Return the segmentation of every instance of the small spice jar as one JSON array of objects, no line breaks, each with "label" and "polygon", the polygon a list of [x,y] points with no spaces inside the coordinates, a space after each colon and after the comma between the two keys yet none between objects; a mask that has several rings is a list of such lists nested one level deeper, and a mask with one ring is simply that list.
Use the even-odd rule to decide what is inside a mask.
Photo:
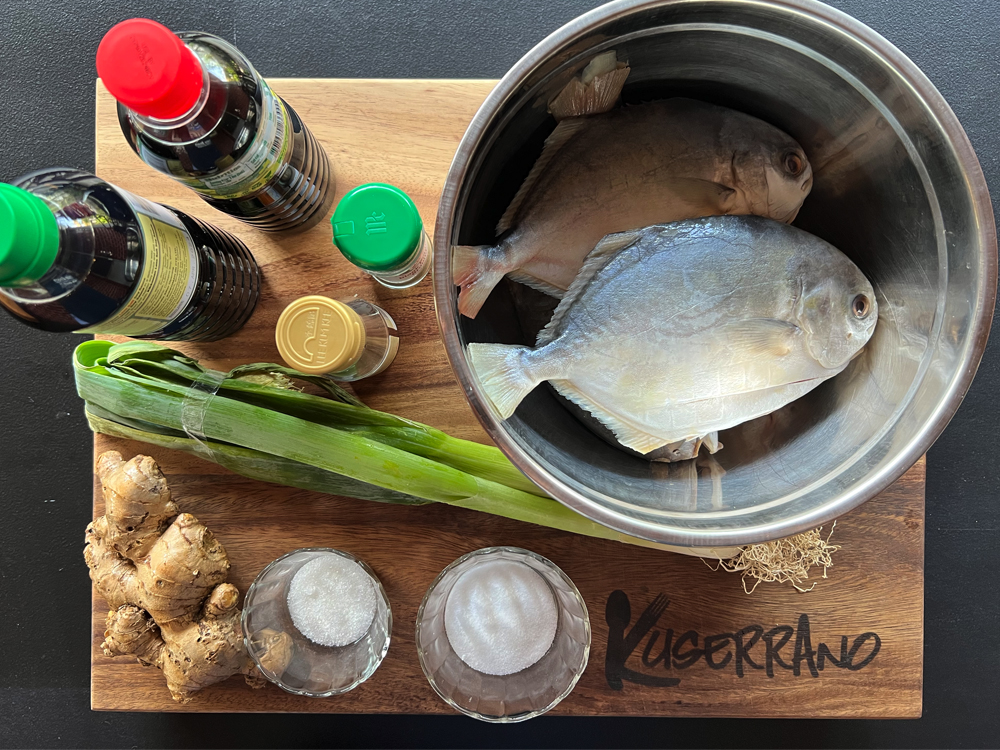
[{"label": "small spice jar", "polygon": [[355,188],[347,193],[339,203],[331,220],[334,244],[349,261],[371,275],[381,284],[390,288],[407,288],[420,282],[428,273],[432,260],[433,248],[415,204],[402,190],[391,185],[379,183],[368,183]]},{"label": "small spice jar", "polygon": [[398,350],[399,338],[395,323],[389,314],[376,305],[360,298],[340,301],[317,295],[310,295],[296,300],[285,308],[276,324],[275,337],[278,350],[285,362],[291,367],[311,375],[324,375],[335,381],[351,382],[380,373],[392,363]]}]

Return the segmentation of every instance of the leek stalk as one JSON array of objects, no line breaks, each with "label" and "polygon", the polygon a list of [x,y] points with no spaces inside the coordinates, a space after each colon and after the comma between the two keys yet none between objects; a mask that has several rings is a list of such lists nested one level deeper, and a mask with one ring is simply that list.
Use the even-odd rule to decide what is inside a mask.
[{"label": "leek stalk", "polygon": [[[120,344],[96,340],[82,343],[73,354],[77,391],[85,401],[89,424],[94,431],[200,455],[246,477],[322,492],[384,502],[405,504],[444,503],[584,535],[691,554],[720,556],[706,550],[672,547],[625,535],[583,517],[550,498],[518,471],[497,448],[457,439],[431,427],[369,408],[331,381],[272,364],[247,365],[226,373],[209,370],[177,351],[145,341]],[[327,391],[328,399],[292,389],[291,379],[311,382]],[[198,390],[197,383],[212,383],[209,394]],[[192,429],[191,415],[196,416],[197,430]]]}]

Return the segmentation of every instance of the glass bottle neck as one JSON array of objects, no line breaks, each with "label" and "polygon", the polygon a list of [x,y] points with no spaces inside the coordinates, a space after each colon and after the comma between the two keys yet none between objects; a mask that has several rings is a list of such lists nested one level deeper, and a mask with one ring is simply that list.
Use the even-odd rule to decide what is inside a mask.
[{"label": "glass bottle neck", "polygon": [[24,304],[38,304],[57,300],[79,290],[94,270],[124,287],[130,284],[127,276],[141,257],[141,241],[133,213],[117,190],[92,174],[70,169],[46,169],[26,175],[13,183],[44,201],[55,218],[58,234],[58,248],[55,259],[47,271],[34,282],[23,286],[0,289],[3,295]]},{"label": "glass bottle neck", "polygon": [[[234,91],[245,89],[248,84],[251,91],[260,89],[260,79],[256,72],[239,51],[218,37],[198,32],[180,32],[179,36],[198,63],[202,72],[202,90],[194,106],[181,116],[166,121],[141,115],[121,105],[122,111],[127,112],[133,126],[143,137],[173,149],[194,144],[216,133],[223,126],[228,113],[239,117],[248,117],[253,107],[246,101],[246,97],[234,96]],[[252,78],[255,83],[249,83],[246,78]]]},{"label": "glass bottle neck", "polygon": [[198,98],[195,103],[188,111],[177,117],[169,119],[160,119],[140,114],[135,111],[131,112],[134,119],[148,130],[157,131],[174,131],[196,123],[205,111],[210,95],[212,84],[212,77],[205,65],[192,50],[191,55],[197,60],[202,72],[202,88]]},{"label": "glass bottle neck", "polygon": [[24,303],[50,302],[66,296],[78,288],[87,276],[95,258],[93,231],[85,221],[71,220],[57,212],[56,216],[59,227],[59,251],[52,265],[40,278],[35,281],[14,287],[5,287],[0,290],[7,296]]}]

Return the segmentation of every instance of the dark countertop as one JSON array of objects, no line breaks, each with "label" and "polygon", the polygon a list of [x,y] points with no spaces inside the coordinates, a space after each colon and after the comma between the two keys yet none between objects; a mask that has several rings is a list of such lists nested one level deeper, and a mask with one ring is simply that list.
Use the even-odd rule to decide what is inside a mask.
[{"label": "dark countertop", "polygon": [[[82,558],[83,531],[91,516],[91,438],[72,384],[70,353],[80,337],[39,333],[0,316],[0,343],[8,358],[0,387],[0,584],[4,611],[0,619],[0,745],[5,747],[104,746],[484,746],[996,747],[1000,742],[1000,598],[990,580],[1000,537],[996,387],[1000,380],[1000,342],[993,339],[963,406],[929,455],[927,497],[924,718],[913,721],[775,721],[543,718],[511,727],[488,726],[463,717],[237,716],[92,713],[89,708],[89,637],[90,585]],[[498,77],[544,35],[597,4],[594,0],[359,0],[353,1],[175,0],[166,4],[129,0],[7,0],[0,4],[0,105],[7,133],[0,176],[4,181],[41,166],[94,167],[94,54],[102,33],[115,22],[136,15],[153,17],[173,28],[206,30],[233,41],[266,77]],[[1000,5],[993,0],[835,0],[832,4],[871,26],[913,59],[935,83],[963,122],[996,196],[1000,182]]]}]

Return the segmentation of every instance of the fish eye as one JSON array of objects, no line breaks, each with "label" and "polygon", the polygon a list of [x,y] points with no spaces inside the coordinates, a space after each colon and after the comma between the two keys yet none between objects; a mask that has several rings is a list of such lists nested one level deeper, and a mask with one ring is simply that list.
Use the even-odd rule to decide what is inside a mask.
[{"label": "fish eye", "polygon": [[793,177],[797,177],[803,172],[805,165],[803,158],[796,151],[788,151],[783,158],[783,165],[788,174]]},{"label": "fish eye", "polygon": [[851,303],[851,309],[856,318],[863,318],[867,316],[871,309],[871,302],[867,296],[863,294],[858,294],[853,299]]}]

